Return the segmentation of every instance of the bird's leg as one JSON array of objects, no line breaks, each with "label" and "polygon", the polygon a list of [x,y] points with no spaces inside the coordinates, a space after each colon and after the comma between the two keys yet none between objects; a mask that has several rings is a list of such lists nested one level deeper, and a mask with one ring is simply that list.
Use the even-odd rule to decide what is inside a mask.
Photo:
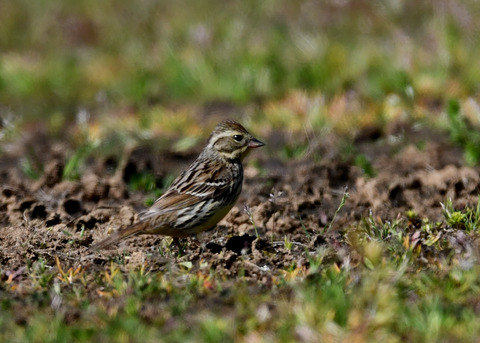
[{"label": "bird's leg", "polygon": [[204,237],[203,233],[199,233],[201,234],[196,234],[191,236],[192,242],[192,243],[194,242],[200,249],[200,254],[204,254],[203,253],[206,248],[206,246],[207,242],[205,240],[205,239],[200,240],[200,237]]}]

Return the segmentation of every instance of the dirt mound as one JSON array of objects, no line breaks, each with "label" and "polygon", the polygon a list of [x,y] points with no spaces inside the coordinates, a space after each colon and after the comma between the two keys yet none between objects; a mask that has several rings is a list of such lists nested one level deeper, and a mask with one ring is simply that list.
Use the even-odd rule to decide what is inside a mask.
[{"label": "dirt mound", "polygon": [[[182,247],[169,247],[169,240],[164,237],[141,236],[128,239],[109,250],[94,252],[88,249],[92,242],[103,238],[108,232],[135,222],[138,211],[144,208],[146,193],[129,189],[128,184],[137,172],[147,170],[155,176],[155,183],[160,184],[168,171],[175,172],[195,158],[196,151],[181,157],[168,151],[160,157],[150,149],[142,147],[126,152],[121,161],[109,156],[89,163],[78,181],[66,181],[62,179],[67,153],[58,143],[43,144],[44,172],[40,179],[33,181],[27,178],[19,168],[24,148],[21,146],[1,158],[0,176],[2,183],[0,198],[0,263],[5,270],[18,270],[27,262],[42,259],[53,265],[56,255],[67,265],[81,264],[101,267],[104,263],[118,255],[127,256],[128,265],[135,266],[148,259],[152,269],[163,269],[170,259],[192,262],[192,268],[199,268],[201,261],[208,260],[211,266],[219,275],[234,276],[240,272],[263,283],[271,283],[272,271],[286,268],[295,262],[296,266],[307,265],[303,252],[338,243],[337,237],[358,225],[360,219],[370,215],[386,220],[405,215],[406,211],[413,210],[421,217],[439,220],[442,216],[440,204],[450,197],[459,209],[476,202],[480,183],[477,169],[463,166],[461,152],[447,143],[443,137],[428,133],[432,138],[420,148],[418,142],[426,136],[425,132],[412,132],[406,138],[410,143],[388,143],[388,137],[366,133],[356,140],[357,153],[362,154],[371,165],[375,176],[367,176],[355,160],[355,156],[345,158],[326,140],[313,150],[328,158],[313,163],[311,158],[289,162],[260,153],[254,157],[262,170],[246,166],[244,190],[237,204],[215,230],[201,235],[199,241],[187,240]],[[346,186],[350,197],[334,219]],[[164,253],[165,249],[178,252],[168,256]],[[40,137],[30,139],[29,144],[44,138]]]}]

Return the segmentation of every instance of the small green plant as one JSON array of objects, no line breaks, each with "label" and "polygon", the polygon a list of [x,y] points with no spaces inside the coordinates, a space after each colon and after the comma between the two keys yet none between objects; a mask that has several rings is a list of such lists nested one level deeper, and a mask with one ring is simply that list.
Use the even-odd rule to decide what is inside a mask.
[{"label": "small green plant", "polygon": [[148,191],[148,192],[152,191],[156,189],[156,180],[155,176],[152,172],[148,171],[141,171],[131,176],[129,183],[129,187],[134,191]]},{"label": "small green plant", "polygon": [[301,216],[298,217],[300,218],[298,218],[302,227],[303,231],[308,239],[310,240],[311,238],[311,236],[307,229]]},{"label": "small green plant", "polygon": [[480,226],[480,196],[479,196],[476,207],[466,207],[464,211],[460,211],[455,209],[452,202],[451,198],[449,198],[443,203],[441,203],[442,211],[444,217],[446,221],[447,225],[455,229],[460,229],[469,232],[473,231],[477,231]]},{"label": "small green plant", "polygon": [[464,150],[464,156],[467,163],[471,165],[477,165],[480,161],[480,132],[477,128],[473,128],[468,122],[466,118],[462,113],[460,104],[458,100],[453,99],[448,102],[447,109],[447,116],[449,125],[450,137],[452,141],[460,145]]},{"label": "small green plant", "polygon": [[375,177],[376,173],[371,163],[364,154],[360,154],[355,157],[355,165],[361,168],[366,176],[371,177]]},{"label": "small green plant", "polygon": [[389,220],[385,221],[375,219],[371,212],[368,217],[363,218],[363,226],[367,235],[371,239],[376,239],[384,241],[387,240],[392,240],[402,244],[403,238],[403,231],[404,231],[401,227],[402,219],[399,217],[392,221]]},{"label": "small green plant", "polygon": [[412,209],[408,210],[407,210],[405,214],[408,219],[410,220],[414,220],[418,219],[418,215],[416,211]]},{"label": "small green plant", "polygon": [[299,158],[303,156],[307,153],[308,149],[308,144],[306,143],[302,143],[298,144],[286,144],[281,151],[281,156],[286,160],[294,159]]},{"label": "small green plant", "polygon": [[467,214],[463,212],[455,210],[453,206],[451,198],[448,198],[445,203],[441,203],[442,211],[443,214],[446,221],[448,225],[454,228],[462,228],[464,227],[467,220]]},{"label": "small green plant", "polygon": [[349,197],[348,188],[349,187],[345,186],[343,195],[339,205],[337,208],[333,217],[329,224],[325,227],[322,233],[324,234],[329,232],[333,223],[334,223],[338,214],[345,204],[346,201]]},{"label": "small green plant", "polygon": [[181,257],[181,256],[185,255],[186,247],[187,249],[188,242],[184,240],[177,240],[176,243],[178,248],[177,257]]},{"label": "small green plant", "polygon": [[134,190],[141,190],[148,191],[152,193],[149,197],[147,197],[144,204],[148,207],[152,206],[156,200],[163,194],[168,187],[172,184],[175,177],[173,174],[167,174],[164,178],[162,182],[162,187],[157,189],[157,184],[154,175],[151,173],[143,173],[147,175],[145,175],[145,180],[139,183],[135,182],[132,186]]},{"label": "small green plant", "polygon": [[46,262],[42,257],[36,261],[32,262],[27,259],[27,272],[31,281],[33,286],[39,289],[48,289],[50,285],[52,280],[56,276],[50,269]]},{"label": "small green plant", "polygon": [[250,207],[248,205],[244,204],[244,212],[248,215],[249,219],[255,230],[256,237],[258,238],[259,236],[258,230],[253,217],[253,214]]},{"label": "small green plant", "polygon": [[67,180],[74,180],[79,179],[82,172],[83,166],[86,160],[90,155],[98,146],[99,142],[89,142],[80,146],[67,161],[64,168],[63,173],[63,178]]},{"label": "small green plant", "polygon": [[285,234],[284,239],[284,247],[288,250],[290,251],[292,249],[293,245],[293,243],[289,240],[287,236]]},{"label": "small green plant", "polygon": [[20,168],[25,175],[29,178],[33,180],[36,180],[40,178],[42,171],[35,167],[32,163],[30,159],[26,158],[22,158],[20,161]]}]

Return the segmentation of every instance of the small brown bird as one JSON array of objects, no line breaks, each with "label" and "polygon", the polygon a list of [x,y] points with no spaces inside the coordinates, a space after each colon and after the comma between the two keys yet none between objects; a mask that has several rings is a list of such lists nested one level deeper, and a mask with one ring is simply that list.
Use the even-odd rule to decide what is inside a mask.
[{"label": "small brown bird", "polygon": [[207,145],[193,164],[176,178],[170,188],[146,211],[141,214],[138,222],[114,233],[104,240],[92,246],[92,249],[103,249],[127,237],[137,234],[159,234],[179,238],[197,234],[212,228],[227,214],[234,205],[242,189],[243,175],[242,162],[251,149],[263,146],[262,142],[253,137],[244,127],[234,120],[226,120],[218,124],[210,136]]}]

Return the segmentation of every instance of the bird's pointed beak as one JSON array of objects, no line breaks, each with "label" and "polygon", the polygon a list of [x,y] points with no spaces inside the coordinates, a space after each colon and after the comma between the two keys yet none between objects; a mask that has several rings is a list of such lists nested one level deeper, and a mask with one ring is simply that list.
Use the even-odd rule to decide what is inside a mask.
[{"label": "bird's pointed beak", "polygon": [[248,144],[248,148],[257,148],[265,145],[266,144],[262,142],[257,139],[252,137]]}]

